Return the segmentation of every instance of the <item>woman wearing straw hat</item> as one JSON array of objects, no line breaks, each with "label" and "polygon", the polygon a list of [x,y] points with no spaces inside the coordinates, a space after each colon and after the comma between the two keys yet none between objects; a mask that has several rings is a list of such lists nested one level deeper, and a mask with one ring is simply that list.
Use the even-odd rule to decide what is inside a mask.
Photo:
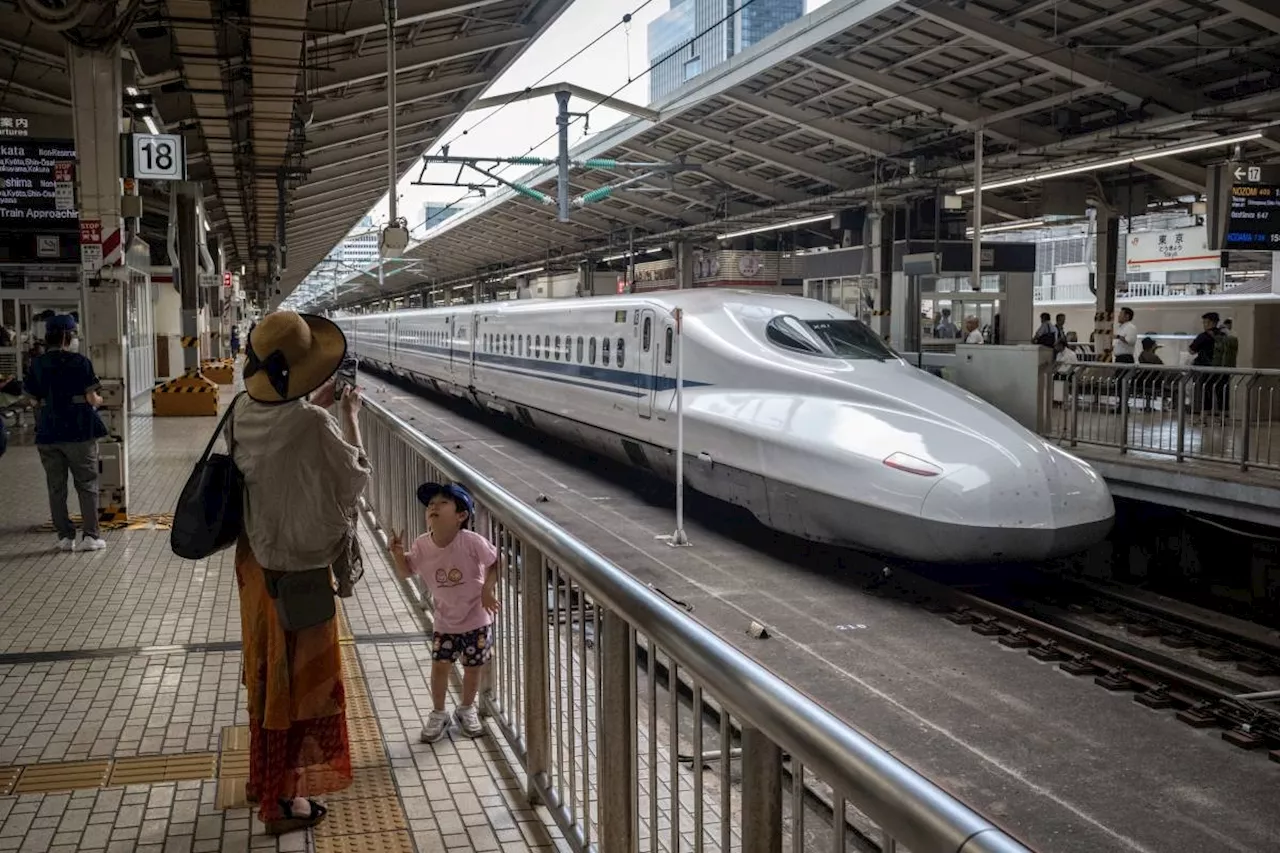
[{"label": "woman wearing straw hat", "polygon": [[267,315],[249,335],[244,372],[246,394],[237,399],[228,430],[228,445],[245,482],[244,527],[236,552],[251,741],[249,796],[259,802],[259,816],[272,835],[316,825],[327,810],[311,797],[346,789],[352,774],[345,715],[345,699],[330,569],[350,595],[350,571],[360,560],[354,551],[356,506],[370,475],[357,424],[360,396],[351,388],[342,397],[337,421],[326,409],[334,403],[333,376],[346,354],[346,340],[336,325],[322,317],[283,311]]}]

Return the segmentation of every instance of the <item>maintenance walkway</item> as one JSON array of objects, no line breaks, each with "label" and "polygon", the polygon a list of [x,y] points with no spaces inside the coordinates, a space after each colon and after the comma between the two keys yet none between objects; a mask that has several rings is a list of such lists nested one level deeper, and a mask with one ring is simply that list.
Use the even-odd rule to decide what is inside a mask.
[{"label": "maintenance walkway", "polygon": [[[145,406],[131,414],[131,516],[97,553],[55,551],[36,449],[15,442],[0,465],[0,851],[333,851],[520,851],[853,850],[873,840],[885,850],[1028,853],[1026,848],[723,641],[651,590],[488,480],[374,401],[367,402],[360,424],[376,476],[365,498],[361,537],[367,573],[339,614],[355,785],[329,798],[329,818],[314,830],[270,838],[244,800],[248,752],[237,595],[229,551],[205,561],[181,561],[168,548],[169,512],[215,422],[213,418],[154,418]],[[380,543],[382,526],[419,532],[422,517],[412,492],[417,482],[438,477],[465,482],[477,497],[479,528],[500,545],[503,566],[497,655],[487,686],[486,736],[473,741],[455,736],[430,747],[416,741],[429,701],[424,616],[416,588],[396,581]]]}]

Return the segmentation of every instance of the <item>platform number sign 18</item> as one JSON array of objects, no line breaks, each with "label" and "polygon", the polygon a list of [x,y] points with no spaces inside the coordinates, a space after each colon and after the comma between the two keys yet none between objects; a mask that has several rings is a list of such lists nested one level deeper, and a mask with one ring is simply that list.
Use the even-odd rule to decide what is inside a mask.
[{"label": "platform number sign 18", "polygon": [[129,177],[145,180],[176,181],[185,179],[185,153],[183,136],[175,134],[131,134]]}]

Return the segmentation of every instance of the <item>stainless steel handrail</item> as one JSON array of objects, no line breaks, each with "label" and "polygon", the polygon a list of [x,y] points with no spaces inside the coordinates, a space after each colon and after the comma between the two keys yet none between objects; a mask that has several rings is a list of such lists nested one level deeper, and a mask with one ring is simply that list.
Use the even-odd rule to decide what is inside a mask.
[{"label": "stainless steel handrail", "polygon": [[1280,469],[1280,370],[1212,367],[1083,362],[1049,364],[1058,410],[1047,406],[1042,434],[1073,445],[1086,444],[1118,448],[1123,454],[1132,451],[1171,456],[1180,461],[1190,459],[1233,464],[1244,470],[1251,468]]},{"label": "stainless steel handrail", "polygon": [[[527,585],[520,608],[524,620],[548,633],[545,611],[550,573],[537,568],[554,562],[594,601],[604,625],[604,663],[596,690],[596,706],[609,702],[608,686],[631,690],[631,716],[635,716],[635,636],[642,634],[663,649],[671,662],[717,697],[724,711],[743,721],[744,780],[750,767],[775,767],[779,784],[744,784],[743,797],[777,798],[777,815],[781,817],[781,750],[821,777],[832,789],[914,853],[1028,852],[1022,845],[672,605],[625,571],[507,492],[376,401],[366,399],[361,417],[376,474],[369,500],[384,526],[403,526],[412,512],[413,468],[425,460],[439,474],[468,487],[479,505],[522,543],[523,562],[516,571]],[[623,794],[617,774],[597,767],[604,853],[615,853],[608,840],[633,837],[608,826],[609,815],[628,814],[640,818],[634,777]],[[518,715],[536,723],[547,680],[545,650],[524,649],[524,662],[541,660],[542,674],[526,671],[519,684],[528,685]],[[778,849],[774,839],[753,835],[744,827],[743,851]],[[545,763],[547,750],[508,730],[521,754],[540,752]],[[742,814],[770,813],[774,802],[742,802]],[[609,627],[619,618],[630,628],[619,658],[616,631]],[[778,750],[776,763],[754,760],[763,742]],[[609,660],[628,661],[629,672],[608,672]],[[624,795],[632,807],[623,811],[605,805]],[[545,785],[549,767],[528,767],[531,775],[537,772]],[[843,812],[840,808],[840,837],[844,835]]]}]

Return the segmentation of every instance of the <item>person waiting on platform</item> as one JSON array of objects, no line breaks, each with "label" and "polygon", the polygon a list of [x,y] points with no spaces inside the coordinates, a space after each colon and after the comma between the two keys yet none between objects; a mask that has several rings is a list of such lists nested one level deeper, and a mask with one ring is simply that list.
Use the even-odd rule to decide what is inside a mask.
[{"label": "person waiting on platform", "polygon": [[[45,324],[47,351],[32,360],[23,385],[24,391],[38,403],[35,443],[46,475],[51,515],[60,551],[97,551],[107,546],[100,534],[98,501],[99,465],[97,439],[107,436],[107,428],[95,409],[104,403],[99,393],[100,383],[88,358],[71,350],[77,327],[74,317],[64,314],[50,317]],[[67,475],[72,477],[79,500],[82,534],[77,543],[75,527],[68,513]]]},{"label": "person waiting on platform", "polygon": [[964,343],[969,344],[985,344],[985,339],[982,332],[979,327],[980,322],[977,316],[970,316],[965,319],[965,334]]},{"label": "person waiting on platform", "polygon": [[456,484],[423,483],[416,492],[424,507],[427,532],[417,537],[406,553],[403,533],[393,535],[388,546],[401,577],[414,573],[429,587],[435,607],[434,612],[431,682],[433,707],[419,740],[431,744],[443,738],[452,722],[445,708],[449,675],[459,659],[464,669],[461,703],[454,716],[463,735],[474,738],[484,734],[475,703],[484,666],[491,660],[494,649],[493,616],[499,611],[497,548],[484,537],[467,529],[474,519],[474,504],[467,490]]},{"label": "person waiting on platform", "polygon": [[959,332],[952,319],[951,309],[944,307],[941,311],[941,319],[934,328],[934,337],[938,339],[944,339],[951,340],[959,337]]},{"label": "person waiting on platform", "polygon": [[1113,345],[1114,363],[1131,364],[1135,363],[1135,352],[1138,341],[1137,337],[1138,333],[1136,325],[1133,323],[1134,313],[1131,308],[1125,307],[1120,310],[1120,324],[1116,327]]},{"label": "person waiting on platform", "polygon": [[234,359],[239,357],[241,347],[240,334],[238,325],[232,324],[230,332],[230,348]]},{"label": "person waiting on platform", "polygon": [[271,835],[314,826],[326,816],[326,807],[310,798],[346,789],[353,781],[333,582],[340,597],[349,595],[360,573],[356,536],[357,502],[372,475],[358,430],[359,393],[353,388],[344,389],[338,421],[326,409],[334,404],[333,376],[347,353],[346,339],[337,325],[322,317],[280,310],[265,317],[249,335],[243,378],[246,393],[236,400],[225,434],[230,452],[244,479],[244,526],[235,553],[243,642],[243,664],[250,730],[249,798],[259,803],[259,816]]}]

